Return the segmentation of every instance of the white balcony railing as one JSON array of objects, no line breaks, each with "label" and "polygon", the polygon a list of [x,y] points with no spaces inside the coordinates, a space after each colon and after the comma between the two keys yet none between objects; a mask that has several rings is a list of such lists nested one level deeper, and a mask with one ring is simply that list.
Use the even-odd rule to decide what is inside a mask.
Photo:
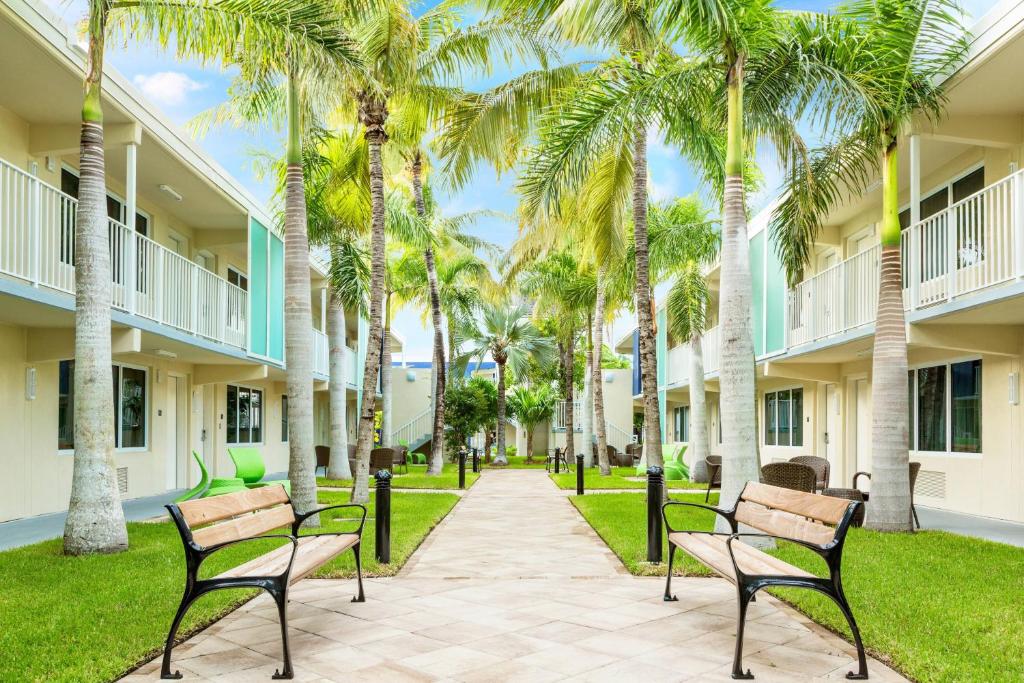
[{"label": "white balcony railing", "polygon": [[358,371],[357,355],[355,351],[347,346],[343,348],[346,371],[346,380],[348,384],[354,387],[360,386],[362,381],[362,374]]},{"label": "white balcony railing", "polygon": [[328,336],[324,333],[314,328],[312,331],[313,341],[313,373],[326,377],[330,376],[329,355],[329,345]]},{"label": "white balcony railing", "polygon": [[411,446],[422,442],[425,437],[429,437],[432,433],[432,423],[433,411],[431,408],[427,408],[404,424],[393,430],[392,435],[391,443],[397,445],[402,445]]},{"label": "white balcony railing", "polygon": [[720,370],[719,327],[715,326],[705,331],[702,340],[702,347],[704,371],[706,375]]},{"label": "white balcony railing", "polygon": [[[567,401],[561,400],[556,403],[554,419],[554,429],[565,429],[567,422]],[[574,431],[582,428],[582,414],[581,401],[573,400],[573,415]]]},{"label": "white balcony railing", "polygon": [[[1024,171],[1018,171],[904,230],[901,240],[905,308],[914,310],[953,300],[958,297],[1024,277]],[[789,293],[786,309],[786,349],[854,330],[874,322],[876,317],[881,247],[877,246],[845,260],[797,285]]]},{"label": "white balcony railing", "polygon": [[[108,220],[110,246],[113,307],[178,329],[190,334],[244,349],[246,345],[248,305],[246,292],[115,220]],[[77,200],[0,159],[0,272],[32,284],[71,294],[75,293],[74,248]]]}]

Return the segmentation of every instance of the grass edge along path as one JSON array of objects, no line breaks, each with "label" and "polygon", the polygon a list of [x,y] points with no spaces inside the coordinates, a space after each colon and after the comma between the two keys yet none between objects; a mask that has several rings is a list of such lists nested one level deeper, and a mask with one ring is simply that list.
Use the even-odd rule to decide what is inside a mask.
[{"label": "grass edge along path", "polygon": [[[613,467],[611,475],[601,475],[599,469],[595,467],[584,469],[584,490],[613,489],[646,489],[647,483],[645,478],[636,476],[634,467]],[[571,473],[549,474],[557,487],[564,490],[576,490],[576,474],[575,469]],[[665,482],[668,489],[704,490],[707,485],[684,480],[670,480]]]},{"label": "grass edge along path", "polygon": [[[940,531],[920,531],[913,534],[884,534],[863,529],[851,529],[846,541],[843,565],[844,589],[850,601],[868,653],[909,677],[920,682],[1024,680],[1024,613],[1019,608],[1019,597],[1024,591],[1024,549]],[[633,575],[665,576],[667,566],[646,564],[646,498],[629,492],[568,498]],[[771,592],[817,622],[852,643],[851,635],[838,608],[826,597],[808,590],[778,589]],[[771,553],[820,576],[824,574],[824,562],[808,550],[785,543]],[[714,513],[678,508],[669,514],[674,527],[711,530]],[[680,550],[676,555],[676,574],[708,576],[712,573]],[[703,503],[703,495],[671,494],[670,498]]]},{"label": "grass edge along path", "polygon": [[[121,554],[66,557],[61,554],[61,538],[0,552],[0,574],[4,583],[0,601],[0,681],[113,681],[160,654],[169,624],[181,598],[185,573],[181,540],[171,522],[129,522],[129,550]],[[373,499],[371,495],[361,552],[365,576],[394,576],[435,526],[448,514],[460,498],[455,494],[396,492],[392,493],[392,564],[379,566],[374,557]],[[205,595],[192,606],[179,633],[179,643],[205,628],[257,595],[251,590],[224,590]],[[279,540],[247,542],[215,553],[204,564],[203,576],[212,576],[281,544]],[[318,579],[355,577],[353,554],[347,551],[314,574]],[[321,492],[318,497],[322,506],[348,502],[349,492]],[[349,515],[352,511],[325,512],[324,530],[341,530],[352,525],[335,520],[335,513]],[[341,595],[350,589],[347,584],[338,588]]]},{"label": "grass edge along path", "polygon": [[[445,463],[441,475],[426,475],[426,465],[408,465],[408,473],[394,473],[391,482],[392,489],[411,489],[458,490],[458,465],[453,463]],[[325,477],[316,477],[317,486],[342,489],[351,488],[353,483],[352,479],[329,479]],[[466,491],[476,483],[480,475],[471,471],[471,462],[467,462],[466,469]],[[370,476],[370,487],[375,488],[376,480]]]}]

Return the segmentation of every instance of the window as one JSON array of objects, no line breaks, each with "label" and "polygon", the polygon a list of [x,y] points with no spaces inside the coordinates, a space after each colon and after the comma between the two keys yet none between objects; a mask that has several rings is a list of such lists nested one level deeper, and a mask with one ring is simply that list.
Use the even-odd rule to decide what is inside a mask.
[{"label": "window", "polygon": [[689,406],[681,406],[674,409],[674,417],[675,437],[676,441],[685,442],[689,442]]},{"label": "window", "polygon": [[229,283],[234,285],[245,291],[248,291],[248,281],[247,276],[240,271],[234,268],[229,266],[227,270],[227,278]]},{"label": "window", "polygon": [[[60,258],[62,263],[72,265],[74,261],[74,229],[75,211],[62,203],[62,212],[71,213],[60,223],[63,227],[60,239]],[[61,167],[61,192],[78,200],[80,181],[77,171],[68,167]],[[124,201],[117,197],[108,193],[106,197],[107,217],[127,225],[125,213],[126,207]],[[150,216],[144,212],[137,210],[135,218],[135,231],[144,236],[149,236]],[[119,254],[115,249],[113,266],[115,279],[120,272],[120,266],[117,261]],[[114,280],[120,284],[120,280]]]},{"label": "window", "polygon": [[[142,368],[114,364],[112,368],[112,386],[115,415],[114,431],[116,448],[135,449],[145,449],[147,443],[148,399],[147,384],[148,372]],[[58,448],[62,450],[73,450],[74,443],[74,360],[60,361],[58,377]]]},{"label": "window", "polygon": [[288,402],[287,395],[282,395],[281,400],[281,438],[282,442],[287,442],[289,437],[288,436]]},{"label": "window", "polygon": [[916,369],[908,372],[909,412],[911,430],[909,447],[913,450],[928,452],[948,452],[981,453],[981,359]]},{"label": "window", "polygon": [[802,389],[797,388],[765,393],[764,400],[765,445],[792,446],[798,447],[802,445],[803,404]]},{"label": "window", "polygon": [[260,390],[230,385],[227,388],[227,407],[226,411],[227,421],[227,443],[232,444],[262,443],[263,437],[262,431],[263,419],[263,392]]}]

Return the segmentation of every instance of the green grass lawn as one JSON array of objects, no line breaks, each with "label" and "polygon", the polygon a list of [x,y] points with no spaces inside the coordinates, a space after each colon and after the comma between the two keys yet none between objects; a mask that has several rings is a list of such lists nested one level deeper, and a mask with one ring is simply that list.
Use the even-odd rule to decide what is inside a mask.
[{"label": "green grass lawn", "polygon": [[[1024,613],[1020,608],[1020,597],[1024,592],[1024,549],[937,531],[926,531],[913,534],[886,534],[853,528],[847,538],[843,566],[844,586],[869,651],[917,681],[1024,681]],[[604,494],[570,499],[633,574],[665,574],[665,567],[646,564],[646,497],[633,494]],[[841,613],[829,599],[810,591],[789,589],[775,592],[818,622],[851,639]],[[824,575],[824,563],[808,550],[784,543],[772,553],[819,575]],[[672,518],[673,526],[708,530],[713,524],[713,512],[689,511]],[[680,551],[676,557],[681,573],[705,575],[709,572]],[[672,498],[691,499],[695,496],[673,494]]]},{"label": "green grass lawn", "polygon": [[[396,473],[392,479],[392,489],[443,489],[458,490],[458,463],[444,463],[442,474],[435,476],[427,476],[426,471],[426,465],[408,465],[408,473]],[[348,488],[352,486],[352,480],[336,479],[329,479],[322,477],[317,477],[317,485],[323,487]],[[470,488],[479,478],[479,474],[471,472],[471,462],[467,461],[466,470],[466,489]],[[375,480],[371,477],[370,486],[375,488]]]},{"label": "green grass lawn", "polygon": [[545,469],[545,455],[542,453],[535,453],[532,463],[526,463],[526,456],[507,456],[508,465],[502,466],[495,465],[494,463],[486,463],[482,466],[486,468],[501,469]]},{"label": "green grass lawn", "polygon": [[[62,556],[60,539],[0,553],[0,681],[109,681],[117,678],[160,651],[172,617],[181,598],[185,573],[181,542],[174,526],[169,523],[129,523],[130,550],[122,554],[73,558]],[[427,534],[459,500],[454,494],[422,494],[397,492],[392,497],[392,565],[380,566],[374,558],[373,508],[371,504],[362,544],[364,575],[394,575]],[[190,634],[208,625],[254,595],[252,590],[225,590],[206,595],[195,603],[184,620],[181,635]],[[203,575],[214,575],[278,545],[281,541],[260,541],[218,551],[205,562]],[[322,568],[316,576],[355,576],[351,551]],[[323,505],[347,501],[348,492],[320,492]],[[342,523],[324,519],[326,528],[344,529]]]},{"label": "green grass lawn", "polygon": [[[646,489],[647,483],[645,479],[637,479],[634,467],[612,467],[612,475],[602,476],[597,467],[585,469],[584,478],[584,489]],[[575,490],[576,486],[576,475],[575,470],[569,474],[550,475],[560,489]],[[687,480],[666,481],[667,488],[684,489],[704,489],[706,485],[694,483]]]}]

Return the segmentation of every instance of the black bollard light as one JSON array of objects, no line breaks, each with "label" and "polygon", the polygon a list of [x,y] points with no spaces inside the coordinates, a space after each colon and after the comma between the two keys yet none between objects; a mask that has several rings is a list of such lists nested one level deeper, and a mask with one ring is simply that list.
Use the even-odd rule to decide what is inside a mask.
[{"label": "black bollard light", "polygon": [[465,489],[466,465],[467,453],[465,448],[460,448],[458,455],[458,471],[459,489]]},{"label": "black bollard light", "polygon": [[559,475],[560,469],[560,465],[561,453],[560,448],[556,447],[554,453],[554,473]]},{"label": "black bollard light", "polygon": [[390,563],[391,491],[391,472],[385,469],[376,471],[375,477],[376,481],[375,506],[375,555],[378,562],[385,564]]},{"label": "black bollard light", "polygon": [[475,473],[479,473],[480,469],[479,454],[479,450],[476,446],[472,450],[472,471]]},{"label": "black bollard light", "polygon": [[584,458],[583,454],[576,454],[576,473],[577,495],[584,495],[584,463],[583,465]]},{"label": "black bollard light", "polygon": [[648,484],[647,491],[647,561],[659,564],[662,560],[662,519],[661,514],[662,494],[664,482],[662,468],[655,466],[650,466],[647,471]]}]

